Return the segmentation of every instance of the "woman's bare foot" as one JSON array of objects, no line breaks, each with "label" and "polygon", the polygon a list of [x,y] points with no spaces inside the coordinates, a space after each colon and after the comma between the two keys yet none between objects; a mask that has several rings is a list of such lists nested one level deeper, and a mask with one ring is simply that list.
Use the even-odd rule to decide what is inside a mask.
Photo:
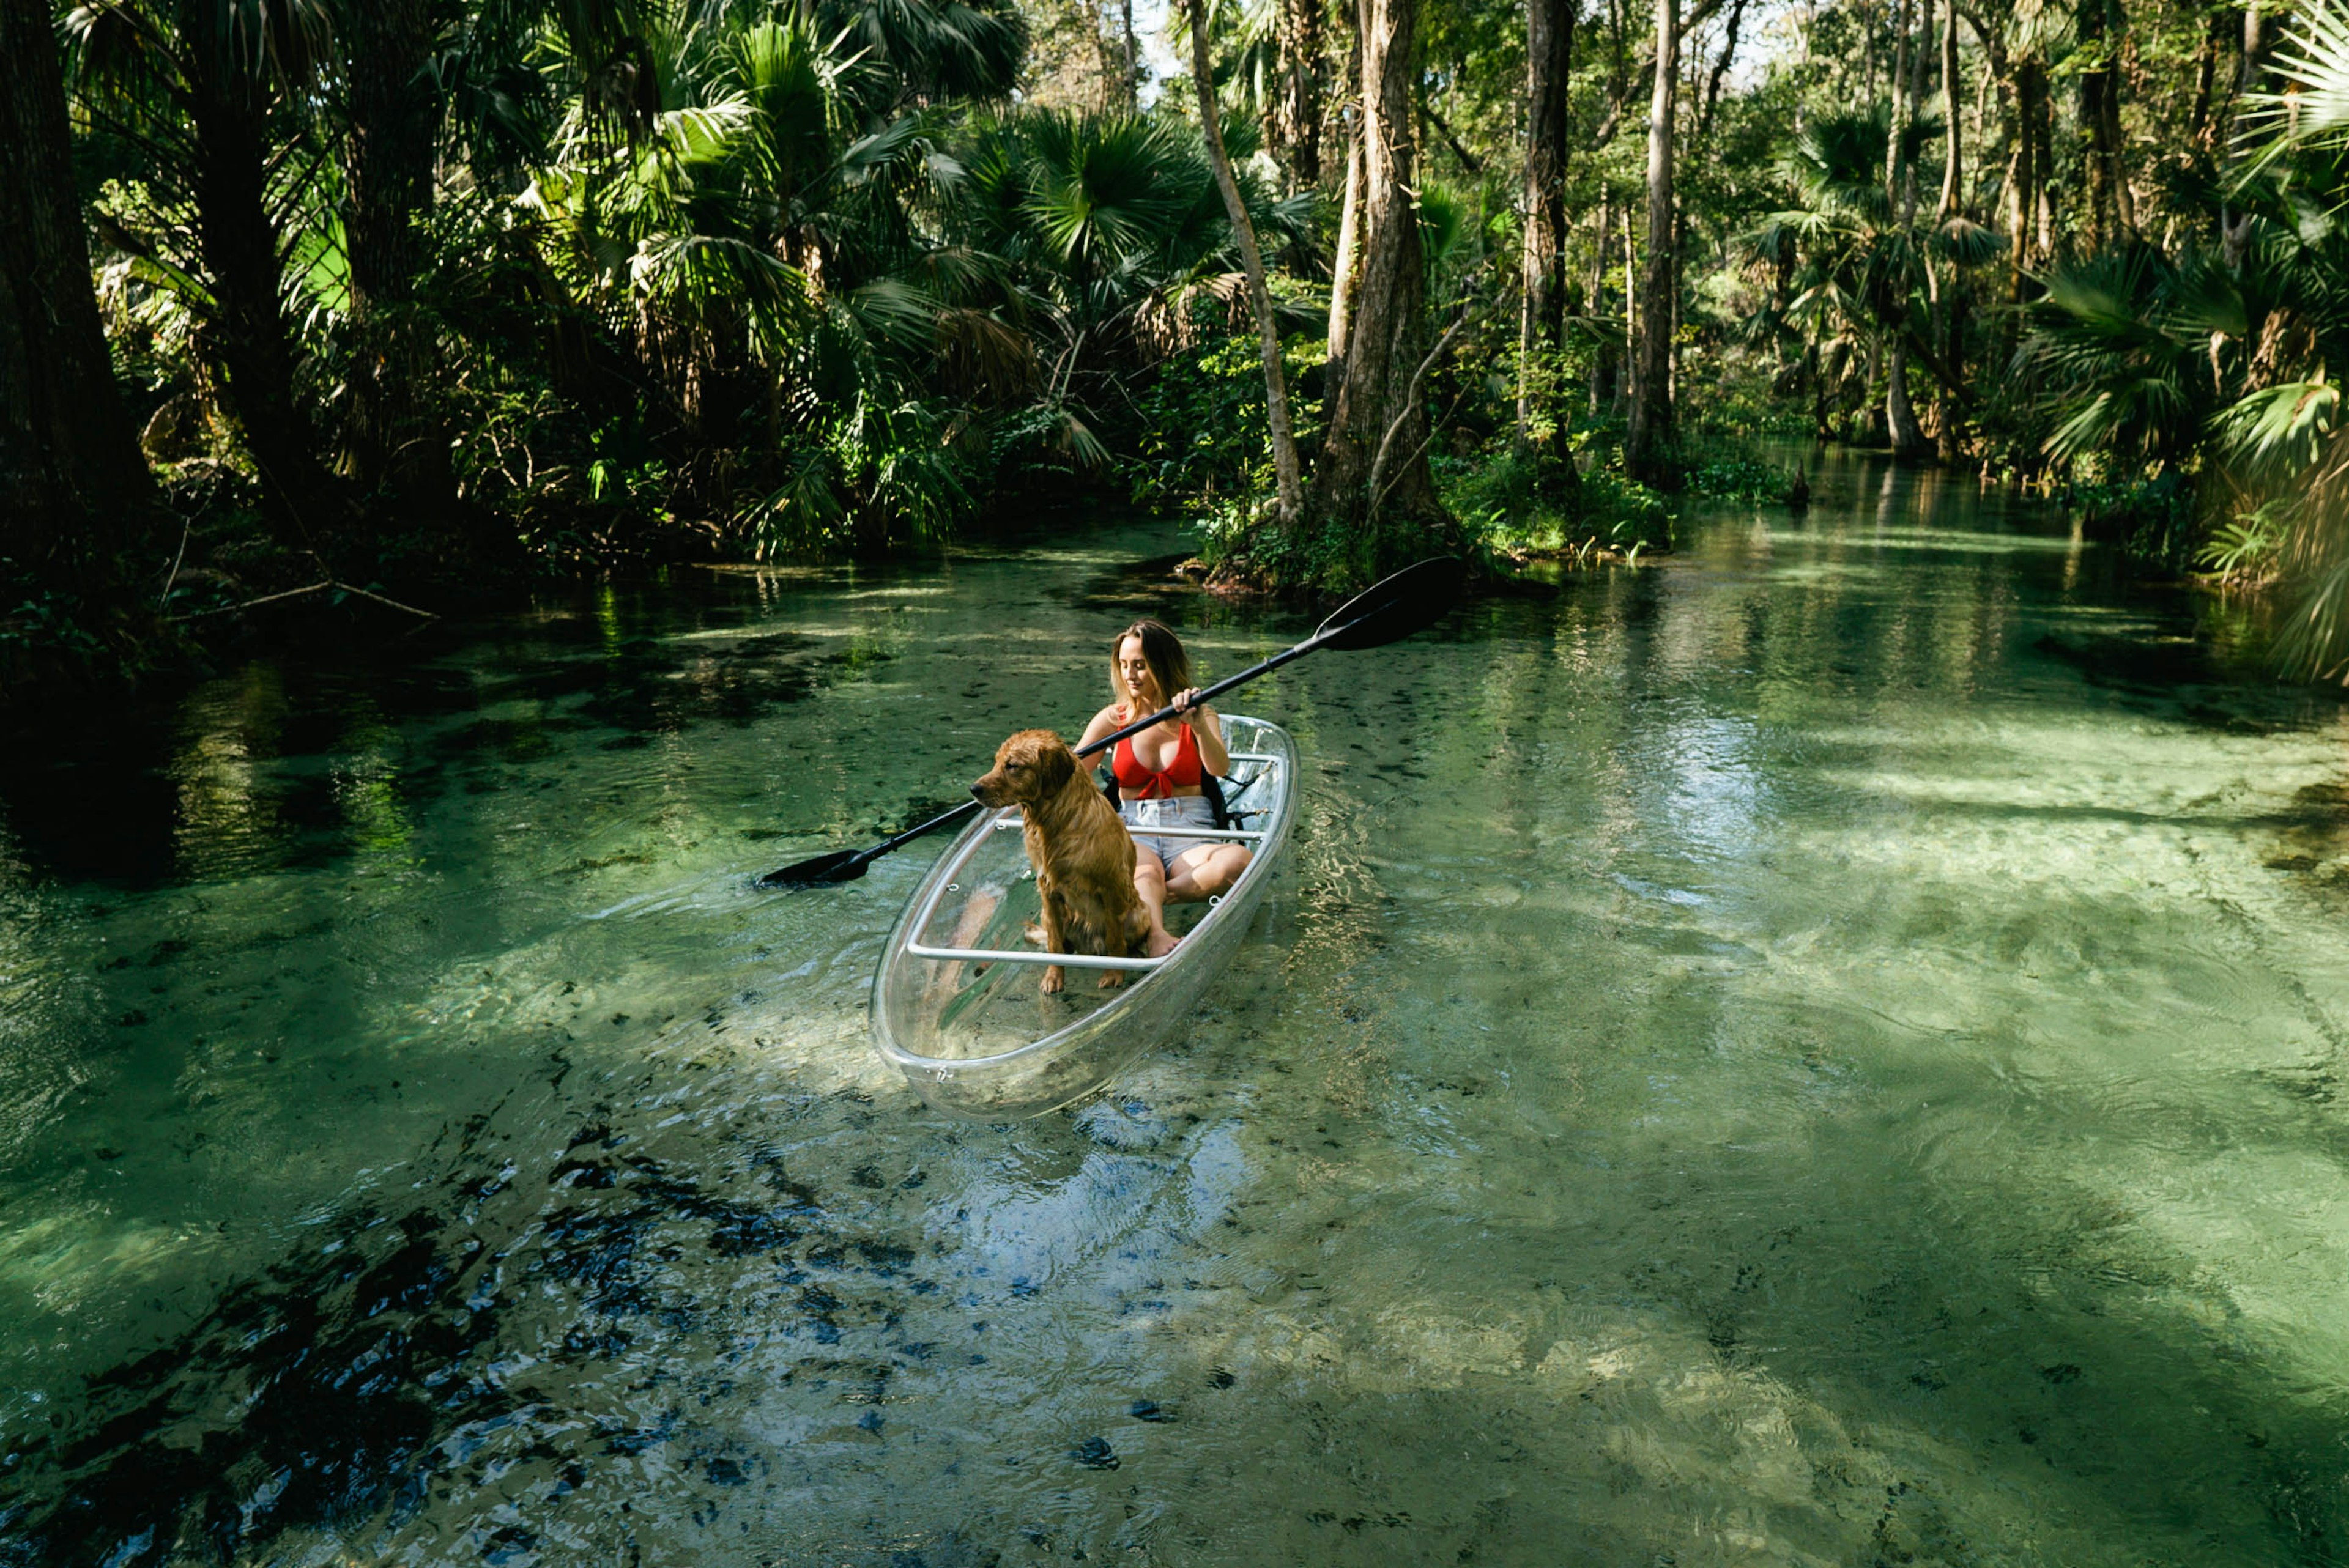
[{"label": "woman's bare foot", "polygon": [[1179,943],[1178,939],[1162,928],[1154,928],[1146,941],[1144,955],[1153,958],[1161,958],[1172,953]]}]

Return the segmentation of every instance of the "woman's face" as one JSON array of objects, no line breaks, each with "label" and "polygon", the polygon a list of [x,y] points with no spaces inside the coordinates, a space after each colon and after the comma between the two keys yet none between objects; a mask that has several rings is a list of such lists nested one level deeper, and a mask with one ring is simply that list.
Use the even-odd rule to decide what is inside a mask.
[{"label": "woman's face", "polygon": [[1128,636],[1120,642],[1117,655],[1117,672],[1129,696],[1136,700],[1148,701],[1161,696],[1154,689],[1155,683],[1143,655],[1142,642],[1138,636]]}]

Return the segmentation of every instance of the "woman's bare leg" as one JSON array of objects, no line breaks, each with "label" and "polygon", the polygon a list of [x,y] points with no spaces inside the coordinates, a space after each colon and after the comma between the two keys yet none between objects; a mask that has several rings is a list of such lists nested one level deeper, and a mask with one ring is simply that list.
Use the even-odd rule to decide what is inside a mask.
[{"label": "woman's bare leg", "polygon": [[1189,850],[1176,859],[1165,879],[1164,898],[1170,903],[1199,902],[1224,892],[1235,882],[1252,859],[1249,851],[1238,845],[1212,843]]},{"label": "woman's bare leg", "polygon": [[1137,892],[1149,916],[1151,928],[1145,945],[1145,956],[1162,957],[1174,950],[1177,941],[1165,928],[1163,913],[1167,895],[1166,869],[1156,854],[1137,844],[1133,879]]}]

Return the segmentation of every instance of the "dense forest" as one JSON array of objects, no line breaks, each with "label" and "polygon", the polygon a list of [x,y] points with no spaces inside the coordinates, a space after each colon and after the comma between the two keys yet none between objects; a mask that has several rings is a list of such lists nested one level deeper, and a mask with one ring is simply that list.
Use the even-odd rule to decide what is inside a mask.
[{"label": "dense forest", "polygon": [[1666,547],[1682,493],[1801,502],[1800,441],[1843,440],[2050,491],[2147,568],[2277,598],[2286,669],[2336,679],[2349,661],[2349,460],[2329,367],[2349,346],[2349,9],[2139,0],[1853,0],[1764,7],[1740,1],[1262,0],[1137,16],[1132,0],[0,0],[0,665],[129,664],[278,603],[423,613],[534,577],[716,558],[779,559],[922,547],[990,511],[1071,494],[1185,511],[1216,573],[1264,585],[1342,588],[1433,549],[1468,550],[1498,570],[1534,552],[1584,562]]}]

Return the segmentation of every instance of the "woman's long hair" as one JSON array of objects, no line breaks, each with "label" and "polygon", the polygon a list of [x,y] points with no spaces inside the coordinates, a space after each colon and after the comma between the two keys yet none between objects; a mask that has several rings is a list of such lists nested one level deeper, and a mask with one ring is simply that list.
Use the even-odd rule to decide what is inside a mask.
[{"label": "woman's long hair", "polygon": [[[1143,619],[1122,631],[1112,639],[1111,677],[1113,698],[1123,712],[1130,697],[1119,668],[1123,643],[1129,638],[1139,638],[1143,660],[1156,688],[1157,706],[1164,707],[1177,694],[1193,685],[1189,659],[1179,637],[1167,626],[1153,619]],[[1127,723],[1143,717],[1142,712],[1126,715]]]}]

